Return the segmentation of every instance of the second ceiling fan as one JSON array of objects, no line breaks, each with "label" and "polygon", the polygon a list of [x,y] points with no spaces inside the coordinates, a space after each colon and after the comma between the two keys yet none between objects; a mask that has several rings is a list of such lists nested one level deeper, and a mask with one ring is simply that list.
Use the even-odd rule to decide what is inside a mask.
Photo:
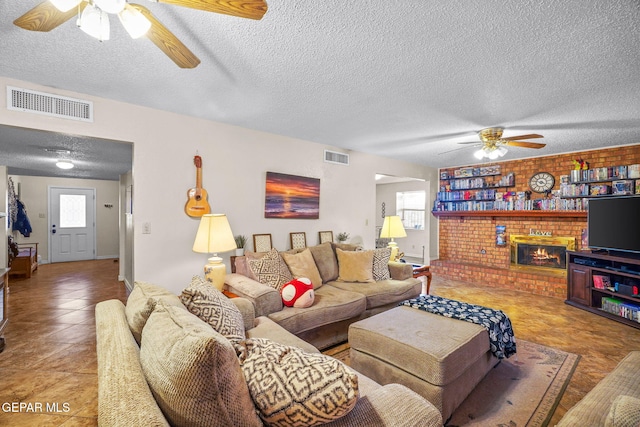
[{"label": "second ceiling fan", "polygon": [[[129,3],[125,0],[46,0],[16,19],[13,23],[18,27],[32,31],[48,32],[76,16],[78,26],[88,34],[100,40],[107,40],[109,36],[109,16],[116,14],[128,33],[134,38],[145,36],[150,40],[181,68],[195,68],[200,62],[199,58],[194,54],[145,7],[138,4]],[[209,12],[220,13],[239,17],[260,20],[267,11],[267,3],[263,0],[150,0],[155,2],[171,4]]]},{"label": "second ceiling fan", "polygon": [[[473,154],[478,160],[486,157],[492,160],[496,159],[505,155],[507,151],[506,146],[520,147],[538,149],[545,147],[547,144],[525,141],[523,140],[530,139],[543,138],[543,136],[538,134],[529,134],[503,138],[503,134],[504,128],[498,127],[491,127],[480,130],[478,133],[480,139],[481,148]],[[480,144],[476,141],[471,142],[462,142],[458,144]]]}]

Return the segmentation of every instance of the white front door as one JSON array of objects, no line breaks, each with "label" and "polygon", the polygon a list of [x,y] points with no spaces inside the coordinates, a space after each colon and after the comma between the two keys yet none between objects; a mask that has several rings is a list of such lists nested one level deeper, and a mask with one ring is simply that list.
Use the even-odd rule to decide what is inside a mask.
[{"label": "white front door", "polygon": [[87,188],[73,188],[49,187],[49,210],[50,246],[49,262],[63,262],[95,259],[95,189]]}]

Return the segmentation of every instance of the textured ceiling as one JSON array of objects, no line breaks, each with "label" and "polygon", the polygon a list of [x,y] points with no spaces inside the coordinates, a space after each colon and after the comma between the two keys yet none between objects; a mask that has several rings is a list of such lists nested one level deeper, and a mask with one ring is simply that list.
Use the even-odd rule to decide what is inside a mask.
[{"label": "textured ceiling", "polygon": [[139,0],[202,60],[195,70],[180,69],[147,39],[131,40],[116,19],[111,22],[112,39],[101,43],[81,32],[71,20],[49,33],[28,32],[11,23],[41,0],[6,0],[0,3],[0,75],[41,84],[331,145],[438,167],[475,163],[473,144],[461,146],[458,142],[478,141],[476,131],[489,126],[505,126],[505,137],[526,133],[544,134],[544,149],[510,148],[505,160],[601,147],[640,143],[640,5],[637,0],[571,0],[397,1],[365,0],[356,2],[267,0],[269,9],[262,20],[256,21]]}]

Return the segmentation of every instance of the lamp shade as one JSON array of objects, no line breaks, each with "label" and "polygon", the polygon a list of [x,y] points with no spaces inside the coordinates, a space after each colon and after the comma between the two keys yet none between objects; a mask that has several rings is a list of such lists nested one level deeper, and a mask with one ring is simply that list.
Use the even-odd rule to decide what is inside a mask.
[{"label": "lamp shade", "polygon": [[200,223],[193,246],[193,251],[200,253],[214,253],[230,251],[236,249],[236,243],[226,215],[222,214],[206,214],[201,217]]},{"label": "lamp shade", "polygon": [[406,237],[407,235],[401,220],[400,216],[386,216],[380,233],[380,238],[395,238]]}]

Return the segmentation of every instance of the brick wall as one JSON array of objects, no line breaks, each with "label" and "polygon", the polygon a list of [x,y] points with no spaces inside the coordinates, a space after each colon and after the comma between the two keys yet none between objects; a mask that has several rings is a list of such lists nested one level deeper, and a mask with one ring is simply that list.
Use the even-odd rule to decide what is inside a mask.
[{"label": "brick wall", "polygon": [[[485,285],[503,288],[524,290],[536,294],[566,298],[566,276],[555,273],[529,273],[510,267],[510,246],[497,246],[495,242],[497,224],[506,226],[507,241],[510,234],[529,234],[530,229],[551,232],[553,236],[562,236],[575,237],[579,250],[581,233],[586,227],[586,218],[522,217],[439,217],[439,259],[432,262],[433,273],[464,281],[480,282]],[[504,189],[511,191],[529,191],[528,179],[537,172],[543,171],[551,173],[557,179],[553,189],[559,189],[559,175],[567,175],[574,167],[572,160],[581,158],[589,162],[589,168],[616,166],[640,163],[640,145],[631,146],[520,160],[495,163],[485,163],[474,166],[501,165],[502,175],[513,171],[516,179],[514,188]],[[539,194],[533,193],[531,198],[537,198]],[[453,169],[449,169],[450,174],[453,175]]]}]

